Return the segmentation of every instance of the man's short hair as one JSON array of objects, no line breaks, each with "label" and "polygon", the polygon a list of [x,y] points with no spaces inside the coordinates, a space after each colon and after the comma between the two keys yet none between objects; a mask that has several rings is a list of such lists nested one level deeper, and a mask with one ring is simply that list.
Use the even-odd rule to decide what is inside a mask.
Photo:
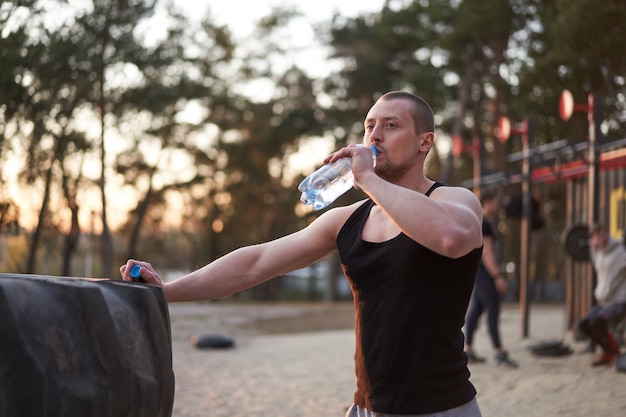
[{"label": "man's short hair", "polygon": [[600,223],[596,223],[592,225],[590,229],[590,236],[592,236],[598,234],[598,233],[607,231],[607,230],[604,224]]},{"label": "man's short hair", "polygon": [[498,196],[498,191],[494,189],[488,189],[490,190],[485,190],[481,191],[480,195],[480,199],[481,205],[483,205],[487,202],[491,201],[497,198]]},{"label": "man's short hair", "polygon": [[410,111],[411,116],[413,120],[415,133],[419,135],[426,132],[434,132],[434,114],[432,109],[426,101],[420,97],[408,92],[402,91],[390,91],[381,96],[377,101],[387,101],[395,99],[403,99],[411,101],[413,105]]}]

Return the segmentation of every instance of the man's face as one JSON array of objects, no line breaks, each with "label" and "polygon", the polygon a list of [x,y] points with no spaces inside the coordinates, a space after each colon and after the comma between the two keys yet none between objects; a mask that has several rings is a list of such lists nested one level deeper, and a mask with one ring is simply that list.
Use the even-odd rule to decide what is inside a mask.
[{"label": "man's face", "polygon": [[484,211],[486,215],[492,216],[496,214],[499,211],[500,207],[500,203],[499,198],[495,197],[486,201],[484,205],[485,206],[485,210]]},{"label": "man's face", "polygon": [[590,242],[591,246],[596,248],[603,249],[607,246],[609,238],[609,233],[605,230],[600,230],[591,235]]},{"label": "man's face", "polygon": [[[409,111],[412,105],[410,101],[402,99],[393,99],[388,101],[379,101],[371,108],[366,117],[364,124],[365,131],[363,140],[365,145],[375,145],[379,151],[379,156],[377,157],[376,172],[381,178],[394,182],[403,177],[411,169],[418,166],[416,161],[426,134],[416,135],[413,120]],[[429,139],[432,146],[432,133],[428,133],[431,135]]]}]

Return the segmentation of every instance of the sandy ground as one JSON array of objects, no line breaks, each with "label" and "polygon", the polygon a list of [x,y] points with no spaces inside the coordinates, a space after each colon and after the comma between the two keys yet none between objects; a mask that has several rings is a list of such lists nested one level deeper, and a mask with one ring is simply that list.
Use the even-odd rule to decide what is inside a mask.
[{"label": "sandy ground", "polygon": [[[173,360],[176,383],[173,417],[320,417],[344,416],[346,407],[350,405],[355,385],[353,366],[354,337],[352,307],[350,303],[238,304],[207,302],[169,305],[172,326]],[[486,364],[470,365],[471,379],[478,391],[478,401],[484,417],[506,417],[553,416],[586,417],[591,416],[626,417],[626,373],[618,373],[614,367],[592,368],[593,355],[580,353],[587,343],[574,341],[572,335],[565,330],[564,306],[531,306],[529,337],[522,339],[520,314],[516,305],[506,305],[501,317],[501,332],[504,345],[519,364],[518,369],[505,369],[496,365],[483,322],[475,339],[475,348],[478,353],[489,358]],[[561,339],[576,352],[568,356],[555,358],[533,356],[527,347],[535,342]],[[223,335],[234,339],[235,348],[222,350],[195,348],[188,339],[195,335]]]}]

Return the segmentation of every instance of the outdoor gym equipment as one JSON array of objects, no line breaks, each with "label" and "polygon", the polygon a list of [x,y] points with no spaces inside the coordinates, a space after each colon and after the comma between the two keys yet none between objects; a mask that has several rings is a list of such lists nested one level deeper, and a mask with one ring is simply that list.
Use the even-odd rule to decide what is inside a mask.
[{"label": "outdoor gym equipment", "polygon": [[565,230],[563,242],[565,251],[573,260],[583,262],[590,260],[590,251],[589,253],[590,246],[589,241],[590,239],[588,227],[585,225],[573,225]]},{"label": "outdoor gym equipment", "polygon": [[171,417],[174,393],[169,314],[163,291],[155,286],[117,281],[14,274],[0,274],[0,416],[55,417]]}]

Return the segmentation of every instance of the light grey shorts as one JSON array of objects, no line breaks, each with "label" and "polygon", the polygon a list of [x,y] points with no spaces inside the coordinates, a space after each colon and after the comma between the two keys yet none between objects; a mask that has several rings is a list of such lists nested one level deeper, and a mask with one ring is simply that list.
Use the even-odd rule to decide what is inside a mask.
[{"label": "light grey shorts", "polygon": [[401,415],[395,414],[380,413],[368,410],[353,404],[347,411],[346,417],[482,417],[478,404],[475,398],[469,402],[458,407],[443,411],[430,414]]}]

